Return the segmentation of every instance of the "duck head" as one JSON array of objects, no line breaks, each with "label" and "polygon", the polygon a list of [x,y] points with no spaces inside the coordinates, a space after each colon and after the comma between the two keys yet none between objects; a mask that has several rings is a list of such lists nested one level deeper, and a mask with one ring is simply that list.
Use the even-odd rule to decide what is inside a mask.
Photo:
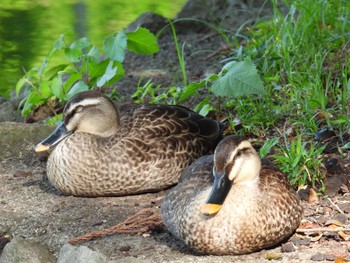
[{"label": "duck head", "polygon": [[201,213],[205,215],[214,215],[219,212],[233,184],[238,185],[250,185],[258,183],[261,166],[261,161],[257,153],[249,141],[245,138],[241,136],[227,136],[217,146],[214,153],[214,163],[213,172],[214,180],[209,197],[201,209]]},{"label": "duck head", "polygon": [[107,137],[115,134],[120,126],[120,122],[117,109],[113,102],[106,96],[96,91],[85,91],[73,96],[66,104],[63,111],[63,119],[61,124],[56,128],[52,134],[43,141],[34,147],[35,152],[47,151],[51,147],[56,145],[65,138],[76,132],[84,132],[103,137]]}]

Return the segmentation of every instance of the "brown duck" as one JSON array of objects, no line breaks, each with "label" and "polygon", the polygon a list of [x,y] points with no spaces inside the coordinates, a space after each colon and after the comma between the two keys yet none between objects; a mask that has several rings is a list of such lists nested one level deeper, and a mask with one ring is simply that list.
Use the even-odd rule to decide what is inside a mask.
[{"label": "brown duck", "polygon": [[219,255],[248,253],[275,245],[292,234],[299,225],[302,218],[302,207],[297,195],[290,185],[285,175],[275,167],[264,161],[262,162],[250,142],[242,137],[234,136],[228,136],[219,143],[213,155],[202,157],[185,169],[178,184],[170,190],[161,208],[161,213],[163,221],[168,230],[178,238],[182,240],[190,247],[199,252]]},{"label": "brown duck", "polygon": [[122,107],[119,111],[109,98],[96,91],[86,91],[78,94],[71,98],[65,106],[63,113],[63,121],[50,136],[35,147],[36,152],[47,150],[56,145],[48,160],[47,167],[47,175],[50,182],[58,189],[67,195],[84,196],[116,196],[156,191],[170,186],[178,182],[182,170],[202,155],[210,153],[215,147],[221,136],[223,125],[219,122],[204,117],[183,107],[177,106],[155,105],[137,105]]}]

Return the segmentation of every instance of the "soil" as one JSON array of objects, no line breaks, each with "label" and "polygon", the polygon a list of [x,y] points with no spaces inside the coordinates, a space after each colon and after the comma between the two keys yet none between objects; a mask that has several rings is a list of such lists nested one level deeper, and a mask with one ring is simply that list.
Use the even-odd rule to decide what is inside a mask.
[{"label": "soil", "polygon": [[[0,163],[0,248],[13,236],[36,241],[43,244],[57,256],[60,247],[77,236],[95,231],[113,227],[143,209],[150,208],[155,214],[159,213],[159,207],[166,191],[146,194],[121,197],[87,198],[64,196],[50,185],[46,177],[46,163],[47,155],[36,155],[30,149],[53,130],[34,124],[24,124],[2,123],[0,127],[3,137],[8,126],[14,129],[26,131],[19,143],[23,151],[10,151],[18,141],[12,138],[4,139],[1,146],[3,151]],[[304,212],[303,226],[306,222],[310,228],[321,228],[313,234],[297,233],[283,243],[273,248],[246,255],[220,257],[196,254],[179,241],[162,227],[154,227],[145,233],[127,234],[111,234],[98,239],[81,243],[114,259],[131,262],[267,262],[275,259],[281,262],[308,262],[319,261],[324,262],[345,259],[350,260],[350,251],[349,232],[331,232],[333,225],[350,228],[350,195],[349,186],[350,164],[349,154],[342,156],[333,152],[326,156],[325,166],[329,180],[335,185],[333,190],[329,189],[329,197],[315,197],[312,190],[304,190],[299,192],[303,200]],[[117,90],[122,101],[130,101],[130,96],[136,89],[139,80],[142,75],[145,83],[150,77],[156,84],[181,86],[181,75],[172,35],[168,30],[162,34],[159,40],[160,52],[152,56],[144,56],[127,54],[125,61],[125,68],[127,75],[118,85]],[[180,45],[185,44],[186,69],[189,82],[198,81],[204,78],[208,72],[218,71],[229,54],[225,41],[214,31],[195,25],[179,27],[178,36]],[[197,101],[186,102],[186,106],[192,107]],[[43,134],[37,135],[39,129]]]}]

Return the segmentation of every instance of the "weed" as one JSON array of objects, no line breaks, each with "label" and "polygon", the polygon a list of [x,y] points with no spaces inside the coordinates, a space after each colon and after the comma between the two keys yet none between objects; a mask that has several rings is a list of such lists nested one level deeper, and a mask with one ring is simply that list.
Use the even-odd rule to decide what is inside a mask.
[{"label": "weed", "polygon": [[[110,36],[105,39],[103,45],[103,50],[106,58],[102,59],[97,47],[93,46],[87,38],[82,38],[73,42],[68,44],[66,40],[66,35],[61,35],[59,39],[55,41],[53,48],[43,62],[40,68],[31,68],[18,82],[16,88],[17,95],[22,88],[29,84],[29,88],[25,97],[21,103],[23,116],[27,116],[36,106],[46,104],[50,105],[49,101],[54,101],[58,99],[63,103],[77,93],[86,90],[111,85],[124,76],[123,62],[126,49],[139,54],[151,54],[158,51],[158,45],[155,36],[146,29],[142,28],[138,28],[135,32],[126,32],[121,30],[116,34]],[[62,52],[68,63],[49,67],[49,62],[58,52]]]},{"label": "weed", "polygon": [[326,146],[318,147],[314,143],[310,142],[302,142],[302,136],[298,135],[295,140],[294,140],[289,143],[285,136],[284,141],[285,145],[277,147],[277,154],[273,155],[282,171],[287,174],[292,185],[298,186],[302,186],[310,183],[313,188],[323,186],[323,175],[320,169],[320,165],[323,161],[320,156]]}]

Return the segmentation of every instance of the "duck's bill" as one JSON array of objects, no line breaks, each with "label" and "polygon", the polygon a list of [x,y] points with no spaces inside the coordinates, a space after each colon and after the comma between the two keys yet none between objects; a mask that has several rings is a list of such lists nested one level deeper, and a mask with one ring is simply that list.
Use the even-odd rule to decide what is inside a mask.
[{"label": "duck's bill", "polygon": [[66,127],[64,123],[61,123],[53,132],[53,133],[43,141],[38,144],[34,147],[34,151],[36,152],[40,152],[49,150],[52,147],[56,145],[62,140],[71,134],[73,132],[69,132]]},{"label": "duck's bill", "polygon": [[201,209],[201,213],[208,216],[210,215],[214,215],[219,212],[220,208],[221,210],[222,205],[218,204],[212,204],[208,203],[204,205],[203,205]]},{"label": "duck's bill", "polygon": [[201,209],[201,213],[208,216],[210,215],[214,215],[219,212],[231,188],[232,184],[231,179],[230,181],[228,177],[225,173],[219,174],[214,171],[214,180],[212,188],[209,196],[208,199]]}]

